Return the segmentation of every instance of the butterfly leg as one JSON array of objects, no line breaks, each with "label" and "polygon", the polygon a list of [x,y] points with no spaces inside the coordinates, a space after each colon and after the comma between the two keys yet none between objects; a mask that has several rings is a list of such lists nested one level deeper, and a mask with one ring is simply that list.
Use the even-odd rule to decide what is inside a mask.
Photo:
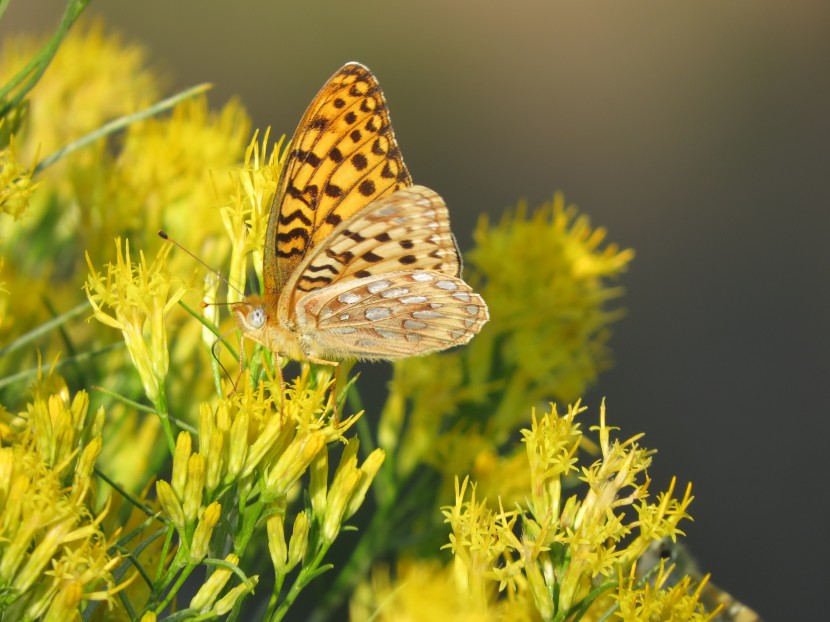
[{"label": "butterfly leg", "polygon": [[[234,380],[232,380],[232,387],[228,394],[226,397],[227,399],[237,392],[238,384],[242,376],[244,368],[244,358],[243,360],[244,352],[244,335],[240,334],[238,374]],[[228,377],[230,380],[230,376],[228,373]]]},{"label": "butterfly leg", "polygon": [[280,394],[279,403],[281,417],[285,411],[285,404],[286,388],[280,354],[275,352],[276,362],[275,360],[278,376]]}]

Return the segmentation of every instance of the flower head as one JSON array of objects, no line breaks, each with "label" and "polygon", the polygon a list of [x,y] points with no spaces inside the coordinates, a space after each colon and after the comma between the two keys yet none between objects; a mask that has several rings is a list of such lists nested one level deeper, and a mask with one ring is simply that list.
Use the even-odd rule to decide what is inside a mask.
[{"label": "flower head", "polygon": [[[240,290],[244,289],[248,258],[250,254],[253,259],[253,266],[262,280],[263,250],[267,224],[277,182],[281,168],[282,160],[277,157],[284,140],[282,139],[268,151],[270,131],[266,130],[260,143],[257,131],[246,149],[243,165],[231,174],[233,189],[229,194],[230,198],[221,208],[221,217],[231,241],[230,281]],[[230,291],[231,302],[238,302],[237,293]]]},{"label": "flower head", "polygon": [[148,265],[143,252],[139,252],[139,261],[133,265],[128,240],[122,253],[120,238],[116,242],[117,252],[115,264],[108,264],[106,275],[99,274],[87,256],[90,272],[85,288],[94,312],[94,317],[106,325],[121,330],[129,353],[142,381],[146,395],[154,404],[158,403],[162,385],[167,375],[169,362],[165,316],[184,294],[184,287],[175,285],[166,264],[170,246],[162,246],[153,263]]},{"label": "flower head", "polygon": [[34,619],[44,615],[53,619],[67,619],[68,612],[76,610],[81,600],[108,600],[119,590],[112,572],[120,562],[120,558],[109,553],[110,544],[100,526],[107,509],[95,516],[90,507],[92,496],[92,467],[101,447],[102,409],[93,417],[88,417],[88,398],[82,391],[72,399],[62,393],[37,396],[19,416],[24,425],[13,437],[9,446],[0,447],[0,609],[11,619]]},{"label": "flower head", "polygon": [[[24,213],[28,206],[30,197],[38,184],[32,180],[34,170],[33,166],[27,167],[20,164],[17,158],[14,136],[12,136],[8,145],[0,148],[0,213],[10,214],[15,221]],[[0,129],[3,123],[0,119]]]},{"label": "flower head", "polygon": [[[589,466],[578,468],[577,455],[582,433],[575,420],[582,409],[576,404],[561,416],[555,408],[538,419],[534,416],[531,428],[522,431],[530,476],[525,501],[516,501],[514,510],[506,511],[499,502],[497,511],[476,496],[476,488],[466,480],[456,486],[456,501],[443,512],[452,529],[448,546],[453,553],[456,584],[478,602],[494,603],[493,589],[517,595],[520,602],[531,600],[542,619],[570,619],[568,612],[582,611],[591,620],[613,605],[610,589],[622,585],[633,592],[643,587],[617,581],[618,572],[628,573],[650,545],[666,537],[677,537],[679,521],[689,517],[686,511],[692,498],[688,489],[680,499],[674,497],[674,483],[651,504],[647,498],[649,479],[643,475],[653,453],[638,446],[639,435],[624,441],[611,440],[612,429],[606,425],[604,404],[598,428],[601,456]],[[563,480],[577,471],[587,490],[568,493]],[[685,582],[678,589],[686,595],[692,583]],[[626,591],[625,598],[633,602],[638,599]],[[697,602],[697,594],[691,594],[691,599]]]}]

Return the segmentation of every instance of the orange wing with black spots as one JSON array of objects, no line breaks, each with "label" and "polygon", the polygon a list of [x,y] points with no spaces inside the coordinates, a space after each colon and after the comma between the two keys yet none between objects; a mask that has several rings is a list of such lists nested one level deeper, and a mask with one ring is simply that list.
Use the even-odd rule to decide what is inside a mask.
[{"label": "orange wing with black spots", "polygon": [[336,72],[321,89],[308,108],[293,137],[280,179],[269,219],[264,250],[264,276],[265,298],[275,302],[293,273],[308,253],[331,233],[334,228],[371,202],[400,188],[412,185],[412,179],[404,163],[393,132],[384,96],[374,75],[365,67],[357,63],[349,63]]}]

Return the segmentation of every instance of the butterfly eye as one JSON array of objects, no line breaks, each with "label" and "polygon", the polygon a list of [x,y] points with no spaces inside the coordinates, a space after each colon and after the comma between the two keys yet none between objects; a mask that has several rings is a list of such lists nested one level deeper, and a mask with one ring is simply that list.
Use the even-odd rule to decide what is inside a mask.
[{"label": "butterfly eye", "polygon": [[257,329],[261,328],[265,325],[266,321],[266,316],[263,307],[254,307],[248,315],[248,322],[251,327]]}]

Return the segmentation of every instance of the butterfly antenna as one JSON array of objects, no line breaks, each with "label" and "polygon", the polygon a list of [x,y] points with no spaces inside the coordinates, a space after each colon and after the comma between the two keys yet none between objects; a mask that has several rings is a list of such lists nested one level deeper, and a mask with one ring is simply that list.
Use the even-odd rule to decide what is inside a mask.
[{"label": "butterfly antenna", "polygon": [[170,236],[168,233],[160,229],[157,233],[160,238],[171,243],[190,256],[199,263],[201,264],[223,281],[231,289],[238,293],[241,297],[245,298],[245,293],[235,286],[220,272],[209,265],[203,260]]}]

